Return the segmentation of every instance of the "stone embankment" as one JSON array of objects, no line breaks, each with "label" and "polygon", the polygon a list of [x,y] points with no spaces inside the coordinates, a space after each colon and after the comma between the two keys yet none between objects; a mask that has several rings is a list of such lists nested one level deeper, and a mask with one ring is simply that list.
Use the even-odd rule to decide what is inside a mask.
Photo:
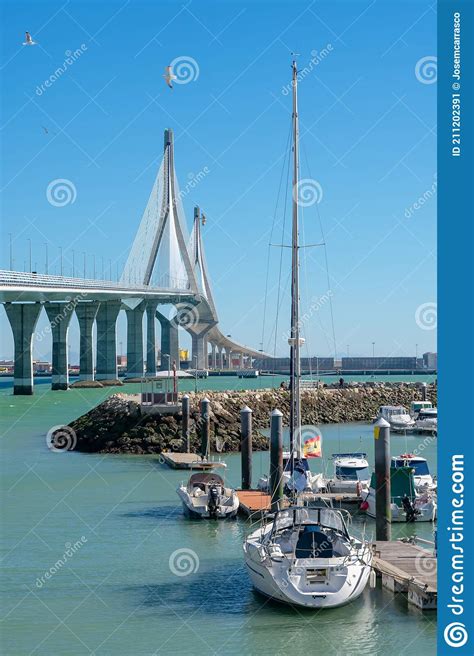
[{"label": "stone embankment", "polygon": [[[87,452],[143,454],[158,454],[163,451],[183,451],[183,441],[181,435],[181,414],[170,416],[141,414],[138,395],[127,395],[118,393],[112,396],[95,408],[70,424],[76,435],[76,450]],[[213,391],[190,393],[191,415],[190,428],[191,450],[197,451],[200,445],[199,428],[199,406],[201,399],[207,397],[210,401],[211,450],[221,452],[239,451],[240,443],[240,409],[246,405],[253,410],[253,450],[268,450],[268,439],[261,431],[268,428],[270,412],[276,408],[282,411],[287,426],[289,415],[289,391],[278,389],[275,390]],[[402,405],[408,408],[412,400],[422,399],[418,384],[366,383],[351,385],[343,389],[329,388],[302,391],[302,424],[307,425],[362,421],[369,422],[375,417],[381,405]],[[430,384],[427,388],[427,398],[436,405],[436,386]]]}]

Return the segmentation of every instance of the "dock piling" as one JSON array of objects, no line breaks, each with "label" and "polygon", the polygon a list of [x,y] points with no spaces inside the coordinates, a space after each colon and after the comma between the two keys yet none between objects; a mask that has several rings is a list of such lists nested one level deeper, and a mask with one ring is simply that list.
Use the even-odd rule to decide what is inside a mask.
[{"label": "dock piling", "polygon": [[190,451],[190,435],[189,430],[190,408],[190,399],[189,395],[184,395],[182,398],[182,435],[183,441],[186,446],[186,452],[189,453]]},{"label": "dock piling", "polygon": [[207,458],[209,456],[210,434],[210,417],[209,415],[210,403],[209,399],[205,398],[201,402],[201,414],[200,418],[201,430],[201,454],[203,458]]},{"label": "dock piling", "polygon": [[421,382],[421,400],[423,401],[427,401],[427,384],[423,382],[422,384]]},{"label": "dock piling", "polygon": [[283,416],[281,411],[275,409],[271,414],[271,431],[270,454],[270,482],[271,504],[271,511],[275,513],[278,509],[279,502],[283,497],[283,484],[282,480],[283,470],[283,443],[282,424]]},{"label": "dock piling", "polygon": [[252,481],[252,411],[247,405],[241,409],[241,482],[243,490],[250,490]]},{"label": "dock piling", "polygon": [[391,492],[390,469],[390,424],[381,417],[374,425],[374,445],[376,489],[375,493],[376,499],[376,541],[391,541]]}]

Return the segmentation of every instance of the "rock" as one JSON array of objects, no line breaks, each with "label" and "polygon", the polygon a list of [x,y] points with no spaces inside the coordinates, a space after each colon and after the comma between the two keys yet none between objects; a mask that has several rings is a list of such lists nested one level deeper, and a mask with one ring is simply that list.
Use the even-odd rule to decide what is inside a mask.
[{"label": "rock", "polygon": [[[138,395],[122,394],[118,393],[111,396],[98,406],[70,424],[77,436],[77,450],[87,452],[116,453],[161,453],[164,449],[182,451],[181,426],[182,417],[180,413],[175,415],[141,415]],[[192,452],[200,448],[200,401],[207,395],[211,404],[210,422],[211,444],[215,447],[217,438],[220,452],[237,452],[240,448],[240,410],[246,404],[253,410],[254,450],[268,449],[268,439],[259,431],[269,428],[269,414],[275,408],[281,409],[286,425],[289,420],[289,393],[285,390],[260,390],[189,393],[191,404],[190,439]],[[315,424],[360,421],[371,421],[381,405],[386,404],[409,406],[412,400],[419,399],[421,395],[417,384],[380,384],[368,383],[355,383],[342,389],[337,386],[302,391],[302,423],[310,425]],[[427,398],[436,404],[437,385],[428,385]]]}]

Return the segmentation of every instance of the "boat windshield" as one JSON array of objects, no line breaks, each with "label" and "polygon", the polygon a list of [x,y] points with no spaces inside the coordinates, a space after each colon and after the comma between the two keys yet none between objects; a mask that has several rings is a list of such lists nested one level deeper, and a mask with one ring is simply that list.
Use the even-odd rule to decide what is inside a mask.
[{"label": "boat windshield", "polygon": [[310,525],[320,525],[327,528],[331,528],[339,532],[348,537],[348,532],[341,513],[332,509],[322,508],[293,507],[278,512],[275,517],[271,534],[271,538],[277,532],[291,526]]},{"label": "boat windshield", "polygon": [[364,480],[368,480],[370,477],[369,468],[365,466],[366,467],[358,467],[336,466],[335,470],[335,474],[338,479],[351,481]]},{"label": "boat windshield", "polygon": [[407,413],[406,409],[401,406],[397,407],[386,406],[382,408],[382,416],[391,417],[395,416],[406,415]]},{"label": "boat windshield", "polygon": [[422,460],[398,459],[394,461],[395,468],[407,467],[407,466],[413,469],[415,473],[415,476],[424,476],[430,474],[428,464],[426,460]]}]

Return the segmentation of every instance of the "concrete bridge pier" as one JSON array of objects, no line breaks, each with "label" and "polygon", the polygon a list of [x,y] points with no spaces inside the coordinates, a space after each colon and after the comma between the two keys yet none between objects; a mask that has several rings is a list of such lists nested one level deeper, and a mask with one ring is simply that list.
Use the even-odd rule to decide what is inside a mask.
[{"label": "concrete bridge pier", "polygon": [[240,353],[239,365],[240,369],[243,369],[244,367],[244,354],[242,353]]},{"label": "concrete bridge pier", "polygon": [[94,323],[100,303],[95,301],[90,302],[79,302],[75,308],[76,315],[78,319],[80,331],[80,367],[79,380],[86,381],[94,381],[93,345],[92,332]]},{"label": "concrete bridge pier", "polygon": [[68,351],[67,335],[72,314],[74,310],[75,304],[70,302],[64,303],[49,302],[45,304],[45,309],[50,322],[52,337],[52,390],[67,390],[69,386]]},{"label": "concrete bridge pier", "polygon": [[211,368],[215,370],[217,367],[217,348],[215,343],[211,343]]},{"label": "concrete bridge pier", "polygon": [[197,367],[199,369],[207,369],[209,365],[208,356],[208,341],[206,336],[205,336],[209,329],[207,326],[206,329],[200,333],[191,333],[192,337],[192,365]]},{"label": "concrete bridge pier", "polygon": [[224,350],[222,347],[218,347],[218,366],[220,370],[223,370],[224,368]]},{"label": "concrete bridge pier", "polygon": [[156,360],[157,362],[156,345],[156,341],[155,320],[157,307],[158,303],[155,301],[148,301],[146,305],[147,326],[146,367],[146,372],[148,376],[156,376],[157,371]]},{"label": "concrete bridge pier", "polygon": [[[176,361],[177,368],[179,368],[179,346],[178,327],[175,321],[167,319],[167,318],[157,310],[156,315],[160,322],[161,328],[161,356],[160,371],[168,370],[168,366],[172,366],[173,361]],[[170,360],[168,365],[168,358],[163,355],[170,355]]]},{"label": "concrete bridge pier", "polygon": [[230,348],[226,348],[225,350],[226,356],[226,368],[230,370],[230,369],[234,368],[232,366],[232,356],[231,358],[232,352]]},{"label": "concrete bridge pier", "polygon": [[97,332],[97,353],[96,380],[117,380],[118,375],[117,364],[116,331],[116,322],[121,306],[121,301],[111,300],[101,303],[96,316]]},{"label": "concrete bridge pier", "polygon": [[146,303],[143,301],[133,308],[126,307],[127,325],[127,369],[126,374],[127,378],[142,378],[144,371],[143,334],[143,319]]},{"label": "concrete bridge pier", "polygon": [[14,341],[14,395],[33,395],[33,390],[32,341],[34,332],[42,307],[41,303],[8,303],[4,306],[12,329]]}]

